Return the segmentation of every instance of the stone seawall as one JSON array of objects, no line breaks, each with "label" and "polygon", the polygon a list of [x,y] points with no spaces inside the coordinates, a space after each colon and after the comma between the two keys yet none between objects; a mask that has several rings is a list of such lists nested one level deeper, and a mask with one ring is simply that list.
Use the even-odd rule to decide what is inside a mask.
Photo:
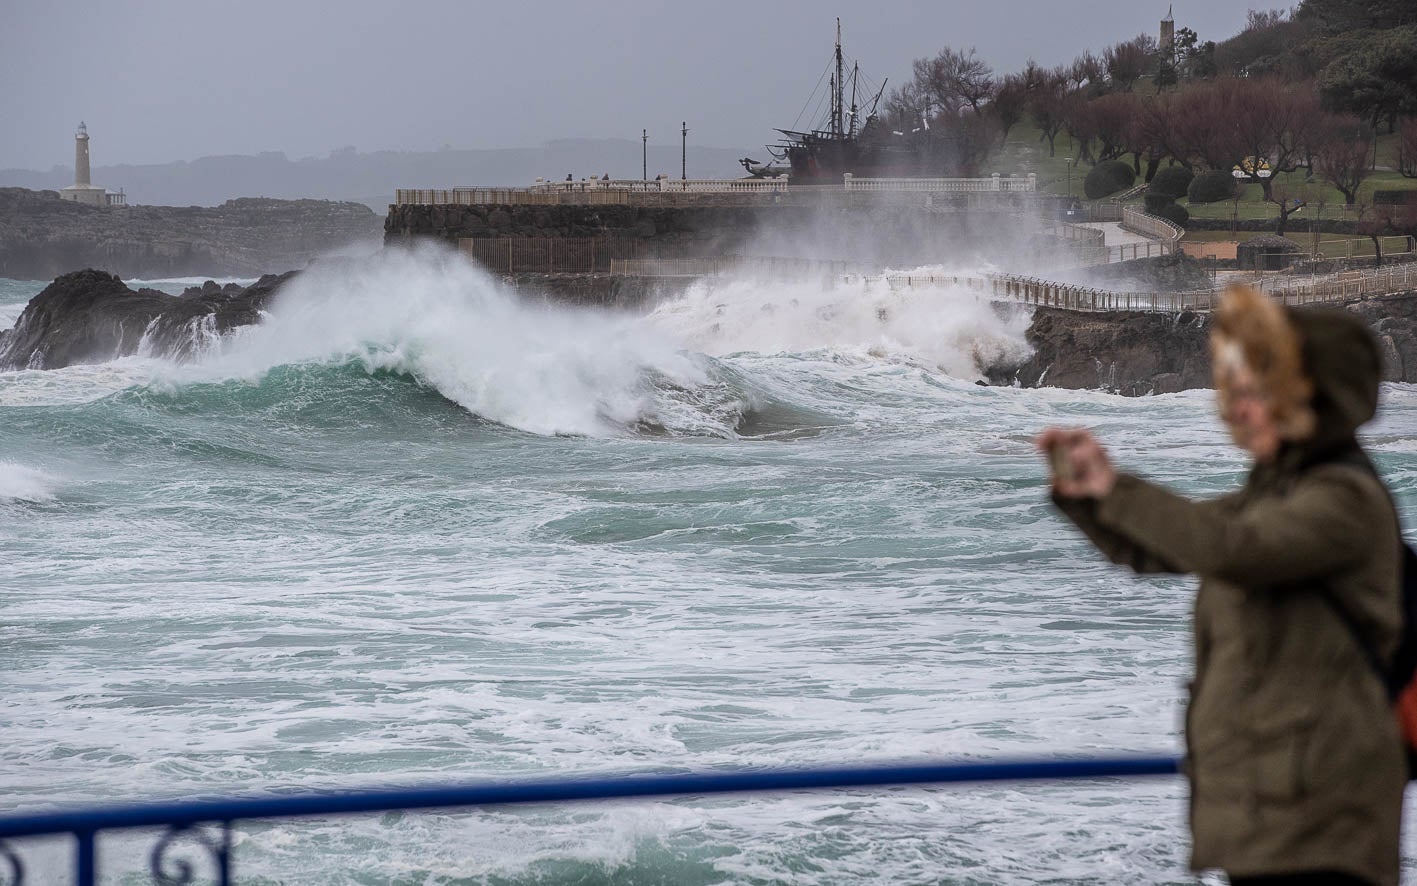
[{"label": "stone seawall", "polygon": [[751,254],[861,262],[869,264],[921,264],[939,262],[944,255],[959,260],[1003,258],[1032,243],[1029,233],[1019,233],[1019,216],[1007,211],[933,212],[914,206],[849,207],[759,206],[643,207],[619,205],[391,205],[384,224],[385,245],[406,244],[424,238],[455,245],[460,238],[608,237],[640,241],[650,256],[694,257]]},{"label": "stone seawall", "polygon": [[[992,383],[1072,389],[1095,389],[1133,396],[1210,387],[1209,315],[1201,313],[1086,313],[1038,307],[1025,335],[1034,352],[1023,364],[987,366],[984,373]],[[1340,307],[1363,317],[1377,337],[1384,355],[1384,381],[1417,383],[1417,292],[1354,301]]]}]

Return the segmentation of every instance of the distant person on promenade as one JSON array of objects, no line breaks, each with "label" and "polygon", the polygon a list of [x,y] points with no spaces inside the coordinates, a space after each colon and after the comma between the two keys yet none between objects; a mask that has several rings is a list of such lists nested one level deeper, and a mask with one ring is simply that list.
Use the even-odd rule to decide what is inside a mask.
[{"label": "distant person on promenade", "polygon": [[1400,530],[1390,498],[1354,437],[1357,428],[1375,415],[1381,363],[1377,345],[1361,321],[1343,310],[1290,310],[1245,287],[1229,291],[1213,320],[1211,345],[1219,410],[1235,442],[1254,458],[1243,487],[1213,500],[1192,501],[1114,468],[1105,450],[1087,430],[1048,428],[1036,440],[1052,464],[1052,500],[1109,559],[1139,572],[1195,573],[1201,578],[1194,611],[1195,672],[1185,726],[1193,870],[1223,868],[1234,884],[1361,884],[1398,886],[1399,836],[1406,761],[1392,705],[1367,649],[1390,660],[1400,636]]}]

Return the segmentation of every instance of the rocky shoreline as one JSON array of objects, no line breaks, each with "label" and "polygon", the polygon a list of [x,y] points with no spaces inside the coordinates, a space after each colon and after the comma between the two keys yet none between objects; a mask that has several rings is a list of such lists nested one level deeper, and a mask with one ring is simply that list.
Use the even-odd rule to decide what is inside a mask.
[{"label": "rocky shoreline", "polygon": [[76,364],[107,361],[145,351],[178,359],[189,357],[210,339],[232,329],[258,322],[265,303],[298,272],[265,276],[247,288],[231,284],[223,288],[210,281],[202,287],[191,287],[178,297],[150,289],[132,290],[119,277],[103,271],[85,270],[62,275],[31,300],[11,330],[0,332],[0,371],[23,369],[56,369]]},{"label": "rocky shoreline", "polygon": [[[1209,314],[1196,312],[1164,313],[1121,312],[1092,314],[1038,306],[1025,335],[1033,354],[1021,363],[984,367],[985,376],[992,384],[1102,390],[1130,397],[1210,387]],[[1338,306],[1363,318],[1378,339],[1384,358],[1383,381],[1417,383],[1417,292],[1352,301]]]},{"label": "rocky shoreline", "polygon": [[[29,303],[11,331],[0,331],[0,370],[59,368],[77,363],[103,361],[144,351],[180,359],[191,356],[204,342],[231,329],[258,322],[265,305],[295,273],[265,276],[250,287],[209,283],[174,296],[149,289],[132,290],[117,277],[104,271],[88,270],[61,275]],[[1088,313],[1036,306],[1025,335],[1032,352],[1024,361],[978,367],[983,377],[993,385],[1103,390],[1131,397],[1210,387],[1209,316],[1203,313]],[[1356,301],[1340,306],[1362,317],[1376,333],[1385,357],[1384,380],[1417,383],[1417,292]],[[524,298],[640,310],[661,295],[645,280],[593,275],[527,275],[504,281],[521,289]]]}]

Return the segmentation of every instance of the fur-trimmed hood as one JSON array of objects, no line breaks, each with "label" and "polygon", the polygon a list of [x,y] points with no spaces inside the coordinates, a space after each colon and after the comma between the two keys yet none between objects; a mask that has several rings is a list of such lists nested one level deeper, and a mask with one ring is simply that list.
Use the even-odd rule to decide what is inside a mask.
[{"label": "fur-trimmed hood", "polygon": [[1303,370],[1313,384],[1312,406],[1316,420],[1314,434],[1298,445],[1318,455],[1349,445],[1359,427],[1373,418],[1376,412],[1382,368],[1379,346],[1364,322],[1352,313],[1338,308],[1286,309],[1289,321],[1298,332],[1302,345]]},{"label": "fur-trimmed hood", "polygon": [[1236,286],[1227,292],[1219,307],[1211,333],[1216,388],[1222,415],[1227,414],[1230,398],[1244,393],[1236,379],[1253,378],[1268,398],[1271,412],[1287,451],[1300,455],[1300,461],[1317,460],[1353,444],[1356,430],[1375,415],[1382,368],[1378,344],[1362,320],[1348,311],[1333,307],[1287,308],[1253,288]]}]

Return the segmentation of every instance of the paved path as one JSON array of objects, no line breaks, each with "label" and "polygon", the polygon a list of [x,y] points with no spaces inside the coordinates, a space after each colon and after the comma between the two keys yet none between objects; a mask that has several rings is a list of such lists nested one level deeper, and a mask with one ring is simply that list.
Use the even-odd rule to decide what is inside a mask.
[{"label": "paved path", "polygon": [[1104,245],[1109,247],[1122,245],[1143,244],[1155,242],[1154,238],[1143,236],[1124,229],[1119,222],[1090,222],[1086,223],[1078,223],[1078,227],[1084,227],[1104,231]]}]

